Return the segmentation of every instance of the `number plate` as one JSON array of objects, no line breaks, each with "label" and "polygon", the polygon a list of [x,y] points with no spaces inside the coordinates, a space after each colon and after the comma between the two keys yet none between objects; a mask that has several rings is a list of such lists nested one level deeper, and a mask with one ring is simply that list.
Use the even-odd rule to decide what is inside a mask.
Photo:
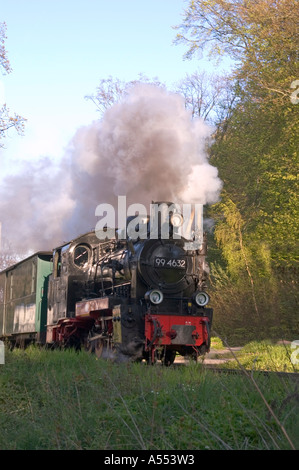
[{"label": "number plate", "polygon": [[155,257],[154,262],[154,267],[162,268],[175,269],[186,269],[187,264],[185,258],[171,258],[159,257]]}]

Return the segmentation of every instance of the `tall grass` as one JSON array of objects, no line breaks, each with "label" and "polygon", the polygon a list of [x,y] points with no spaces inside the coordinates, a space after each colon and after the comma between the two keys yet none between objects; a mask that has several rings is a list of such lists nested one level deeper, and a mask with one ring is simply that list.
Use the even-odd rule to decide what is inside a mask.
[{"label": "tall grass", "polygon": [[299,373],[299,365],[292,361],[292,357],[293,351],[290,344],[275,344],[269,340],[259,342],[255,341],[251,342],[246,345],[238,352],[234,354],[235,358],[236,359],[226,364],[227,367],[240,367],[240,365],[246,369],[253,370],[258,370],[280,372],[295,372]]},{"label": "tall grass", "polygon": [[233,449],[286,449],[299,447],[298,393],[293,382],[266,377],[257,373],[255,379],[265,398],[286,430],[288,440],[275,420],[256,389],[247,377],[225,376],[215,376],[200,364],[181,365],[168,368],[132,363],[116,364],[99,360],[85,352],[63,351],[48,351],[31,347],[26,350],[6,351],[6,364],[0,366],[0,449],[84,449],[125,450],[140,449],[158,450]]}]

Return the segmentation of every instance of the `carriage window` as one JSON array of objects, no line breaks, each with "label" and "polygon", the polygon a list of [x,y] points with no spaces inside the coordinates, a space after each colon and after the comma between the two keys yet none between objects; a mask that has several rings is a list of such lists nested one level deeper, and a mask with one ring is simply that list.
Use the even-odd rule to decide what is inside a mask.
[{"label": "carriage window", "polygon": [[90,249],[85,245],[79,245],[75,248],[74,253],[74,261],[75,265],[81,268],[85,267],[88,263],[90,254]]}]

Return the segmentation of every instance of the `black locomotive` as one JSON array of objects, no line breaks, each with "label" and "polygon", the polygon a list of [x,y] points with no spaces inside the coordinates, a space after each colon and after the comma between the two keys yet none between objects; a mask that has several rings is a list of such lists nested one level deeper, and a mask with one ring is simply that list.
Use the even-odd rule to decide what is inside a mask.
[{"label": "black locomotive", "polygon": [[[121,238],[117,230],[113,239],[99,240],[94,230],[54,249],[51,261],[53,268],[51,274],[47,276],[43,273],[44,283],[44,297],[47,291],[47,315],[43,322],[39,321],[40,331],[36,331],[37,322],[32,321],[31,332],[26,327],[21,331],[6,328],[7,322],[9,298],[12,288],[9,284],[10,273],[18,267],[12,267],[2,273],[3,287],[2,317],[2,335],[14,339],[21,336],[30,339],[37,337],[40,341],[52,345],[83,347],[96,353],[99,357],[107,355],[116,359],[145,360],[152,363],[158,359],[169,365],[173,362],[176,354],[198,356],[209,350],[210,344],[210,334],[213,310],[206,307],[209,297],[205,290],[206,271],[205,267],[206,243],[205,237],[197,247],[183,238],[176,238],[174,224],[169,221],[169,237],[162,237],[161,225],[154,239],[151,235],[150,227],[151,221],[149,216],[146,221],[147,232],[145,238],[125,239]],[[10,309],[9,316],[13,315],[22,308],[26,310],[23,294],[21,299],[14,299],[14,307]],[[37,280],[38,272],[35,268],[32,272]],[[10,319],[10,325],[15,324],[15,319]],[[0,303],[0,328],[1,326],[1,301]]]}]

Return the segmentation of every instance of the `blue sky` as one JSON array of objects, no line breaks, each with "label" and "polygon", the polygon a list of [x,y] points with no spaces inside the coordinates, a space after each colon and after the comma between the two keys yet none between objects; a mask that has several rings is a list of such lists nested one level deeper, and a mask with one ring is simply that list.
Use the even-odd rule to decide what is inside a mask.
[{"label": "blue sky", "polygon": [[87,125],[99,117],[94,104],[83,97],[94,92],[100,80],[112,76],[127,81],[137,79],[140,72],[151,78],[157,77],[170,88],[177,81],[196,70],[213,68],[212,64],[194,59],[190,61],[183,60],[184,47],[172,45],[176,33],[171,27],[181,22],[183,13],[189,2],[184,0],[9,0],[0,0],[0,22],[7,22],[7,32],[6,49],[13,70],[10,75],[0,76],[2,101],[6,102],[12,113],[16,112],[27,118],[24,137],[17,136],[12,129],[5,141],[5,149],[1,150],[1,175],[16,168],[18,160],[38,158],[45,155],[55,158],[61,157],[68,142],[80,125]]}]

